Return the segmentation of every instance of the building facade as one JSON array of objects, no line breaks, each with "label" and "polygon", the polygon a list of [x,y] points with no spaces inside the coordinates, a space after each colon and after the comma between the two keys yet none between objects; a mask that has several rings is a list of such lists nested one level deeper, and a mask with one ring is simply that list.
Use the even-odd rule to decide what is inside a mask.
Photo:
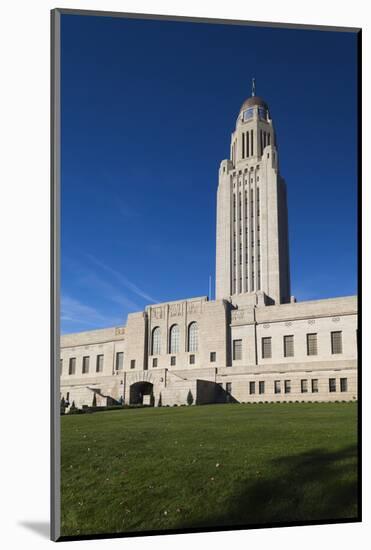
[{"label": "building facade", "polygon": [[105,406],[116,403],[143,404],[158,406],[231,402],[314,401],[357,400],[357,296],[298,302],[291,295],[290,284],[286,184],[280,174],[277,144],[272,120],[267,103],[253,93],[241,106],[231,140],[230,159],[221,161],[217,197],[216,260],[216,300],[200,297],[148,306],[141,312],[129,314],[125,327],[123,326],[61,336],[61,395],[67,403],[79,407],[96,405]]}]

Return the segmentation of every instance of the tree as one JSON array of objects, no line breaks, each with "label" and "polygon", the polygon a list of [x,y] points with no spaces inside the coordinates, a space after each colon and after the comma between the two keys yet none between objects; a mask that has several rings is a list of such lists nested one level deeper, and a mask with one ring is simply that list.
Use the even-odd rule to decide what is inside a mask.
[{"label": "tree", "polygon": [[193,395],[190,389],[187,396],[187,403],[188,405],[192,405],[194,401]]},{"label": "tree", "polygon": [[60,404],[60,413],[63,414],[65,413],[66,405],[66,403],[64,397],[62,397]]}]

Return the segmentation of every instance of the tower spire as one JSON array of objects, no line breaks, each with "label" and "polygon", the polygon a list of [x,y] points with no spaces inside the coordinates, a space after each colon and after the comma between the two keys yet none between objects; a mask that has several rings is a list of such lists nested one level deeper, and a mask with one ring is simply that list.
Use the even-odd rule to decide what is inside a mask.
[{"label": "tower spire", "polygon": [[252,97],[254,97],[255,96],[256,88],[255,78],[252,78]]}]

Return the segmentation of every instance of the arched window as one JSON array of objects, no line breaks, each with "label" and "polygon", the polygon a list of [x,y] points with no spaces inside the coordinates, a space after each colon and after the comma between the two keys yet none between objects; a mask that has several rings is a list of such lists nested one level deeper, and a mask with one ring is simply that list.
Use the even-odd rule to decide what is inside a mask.
[{"label": "arched window", "polygon": [[161,352],[161,332],[160,327],[155,327],[152,332],[152,347],[151,345],[152,351],[152,355],[159,355]]},{"label": "arched window", "polygon": [[188,351],[191,352],[197,352],[198,350],[198,326],[196,322],[191,322],[188,328]]},{"label": "arched window", "polygon": [[179,351],[179,326],[177,325],[173,325],[170,329],[169,349],[169,353],[178,353]]}]

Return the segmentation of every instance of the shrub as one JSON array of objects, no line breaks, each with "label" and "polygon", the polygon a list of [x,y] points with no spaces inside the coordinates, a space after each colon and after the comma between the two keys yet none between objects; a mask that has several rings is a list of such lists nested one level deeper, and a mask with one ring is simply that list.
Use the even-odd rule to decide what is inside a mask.
[{"label": "shrub", "polygon": [[189,406],[193,404],[194,400],[191,390],[189,390],[187,397],[187,403]]}]

